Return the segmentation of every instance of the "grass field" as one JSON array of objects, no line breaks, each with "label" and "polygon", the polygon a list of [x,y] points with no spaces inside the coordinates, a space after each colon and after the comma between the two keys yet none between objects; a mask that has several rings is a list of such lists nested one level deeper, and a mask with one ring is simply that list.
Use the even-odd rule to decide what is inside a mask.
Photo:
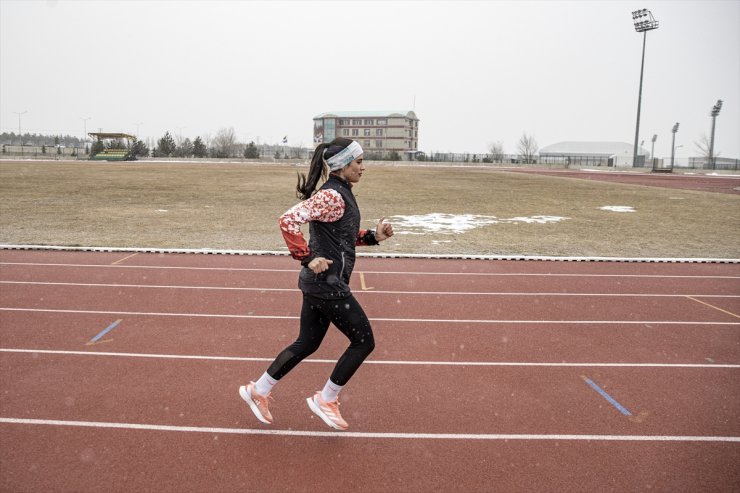
[{"label": "grass field", "polygon": [[[374,250],[397,253],[449,253],[519,255],[740,258],[740,197],[735,195],[649,187],[515,173],[492,169],[462,168],[396,167],[369,164],[360,184],[354,188],[363,214],[363,227],[372,227],[380,216],[413,216],[437,213],[488,216],[507,221],[485,225],[458,234],[443,231],[427,232],[418,228],[397,228],[398,234]],[[281,213],[297,202],[293,192],[298,171],[307,171],[307,166],[236,164],[165,163],[27,162],[0,161],[0,242],[7,244],[137,247],[286,250],[276,222]],[[543,224],[509,220],[537,216],[553,216],[565,219]],[[614,212],[600,209],[605,206],[631,206],[636,212]]]}]

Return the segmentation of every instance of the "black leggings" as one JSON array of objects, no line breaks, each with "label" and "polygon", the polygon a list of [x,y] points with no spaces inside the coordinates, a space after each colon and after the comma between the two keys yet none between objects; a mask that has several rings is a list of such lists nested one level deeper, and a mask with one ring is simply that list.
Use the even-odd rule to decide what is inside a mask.
[{"label": "black leggings", "polygon": [[324,300],[304,293],[300,321],[300,330],[298,338],[278,355],[266,372],[273,378],[278,381],[300,362],[318,349],[332,322],[350,341],[350,345],[338,361],[330,378],[333,383],[344,386],[375,347],[373,334],[369,321],[362,308],[353,296],[338,300]]}]

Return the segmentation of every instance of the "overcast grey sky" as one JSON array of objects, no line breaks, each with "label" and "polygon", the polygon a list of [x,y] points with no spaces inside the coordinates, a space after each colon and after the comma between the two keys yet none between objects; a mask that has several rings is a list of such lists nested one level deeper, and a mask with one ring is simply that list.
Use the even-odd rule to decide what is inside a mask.
[{"label": "overcast grey sky", "polygon": [[718,99],[725,100],[716,129],[716,149],[725,157],[740,158],[740,1],[454,1],[272,1],[54,1],[0,0],[0,129],[18,132],[18,112],[22,112],[23,132],[83,134],[83,117],[88,117],[87,130],[135,132],[138,122],[140,136],[158,138],[167,130],[184,136],[215,135],[219,128],[233,126],[240,140],[277,141],[287,134],[291,145],[312,144],[312,118],[325,111],[362,110],[410,110],[414,106],[420,121],[420,150],[484,153],[491,142],[502,141],[506,152],[513,152],[523,131],[534,135],[540,147],[567,140],[634,142],[642,37],[634,29],[630,11],[649,8],[661,27],[648,32],[640,134],[649,150],[651,136],[657,133],[656,156],[669,156],[672,124],[680,121],[677,156],[698,155],[693,143],[711,128],[710,110]]}]

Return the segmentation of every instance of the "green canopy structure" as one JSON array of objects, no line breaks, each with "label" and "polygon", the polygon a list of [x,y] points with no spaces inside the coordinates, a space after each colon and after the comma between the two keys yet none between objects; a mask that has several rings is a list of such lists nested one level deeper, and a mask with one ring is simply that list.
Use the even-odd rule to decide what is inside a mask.
[{"label": "green canopy structure", "polygon": [[131,150],[130,142],[136,140],[136,136],[124,133],[95,132],[87,133],[93,140],[102,142],[109,141],[114,141],[120,144],[125,138],[126,142],[125,147],[118,147],[115,145],[106,145],[103,150],[95,154],[91,154],[90,159],[92,160],[119,161],[132,160],[136,159]]}]

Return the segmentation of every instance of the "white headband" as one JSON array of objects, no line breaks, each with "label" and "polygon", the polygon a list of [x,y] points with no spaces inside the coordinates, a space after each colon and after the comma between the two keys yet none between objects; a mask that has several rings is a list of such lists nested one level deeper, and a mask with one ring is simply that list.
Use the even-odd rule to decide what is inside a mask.
[{"label": "white headband", "polygon": [[[355,140],[350,145],[337,154],[333,156],[326,161],[331,171],[336,171],[343,168],[363,154],[363,149]],[[326,148],[323,153],[326,154]]]}]

